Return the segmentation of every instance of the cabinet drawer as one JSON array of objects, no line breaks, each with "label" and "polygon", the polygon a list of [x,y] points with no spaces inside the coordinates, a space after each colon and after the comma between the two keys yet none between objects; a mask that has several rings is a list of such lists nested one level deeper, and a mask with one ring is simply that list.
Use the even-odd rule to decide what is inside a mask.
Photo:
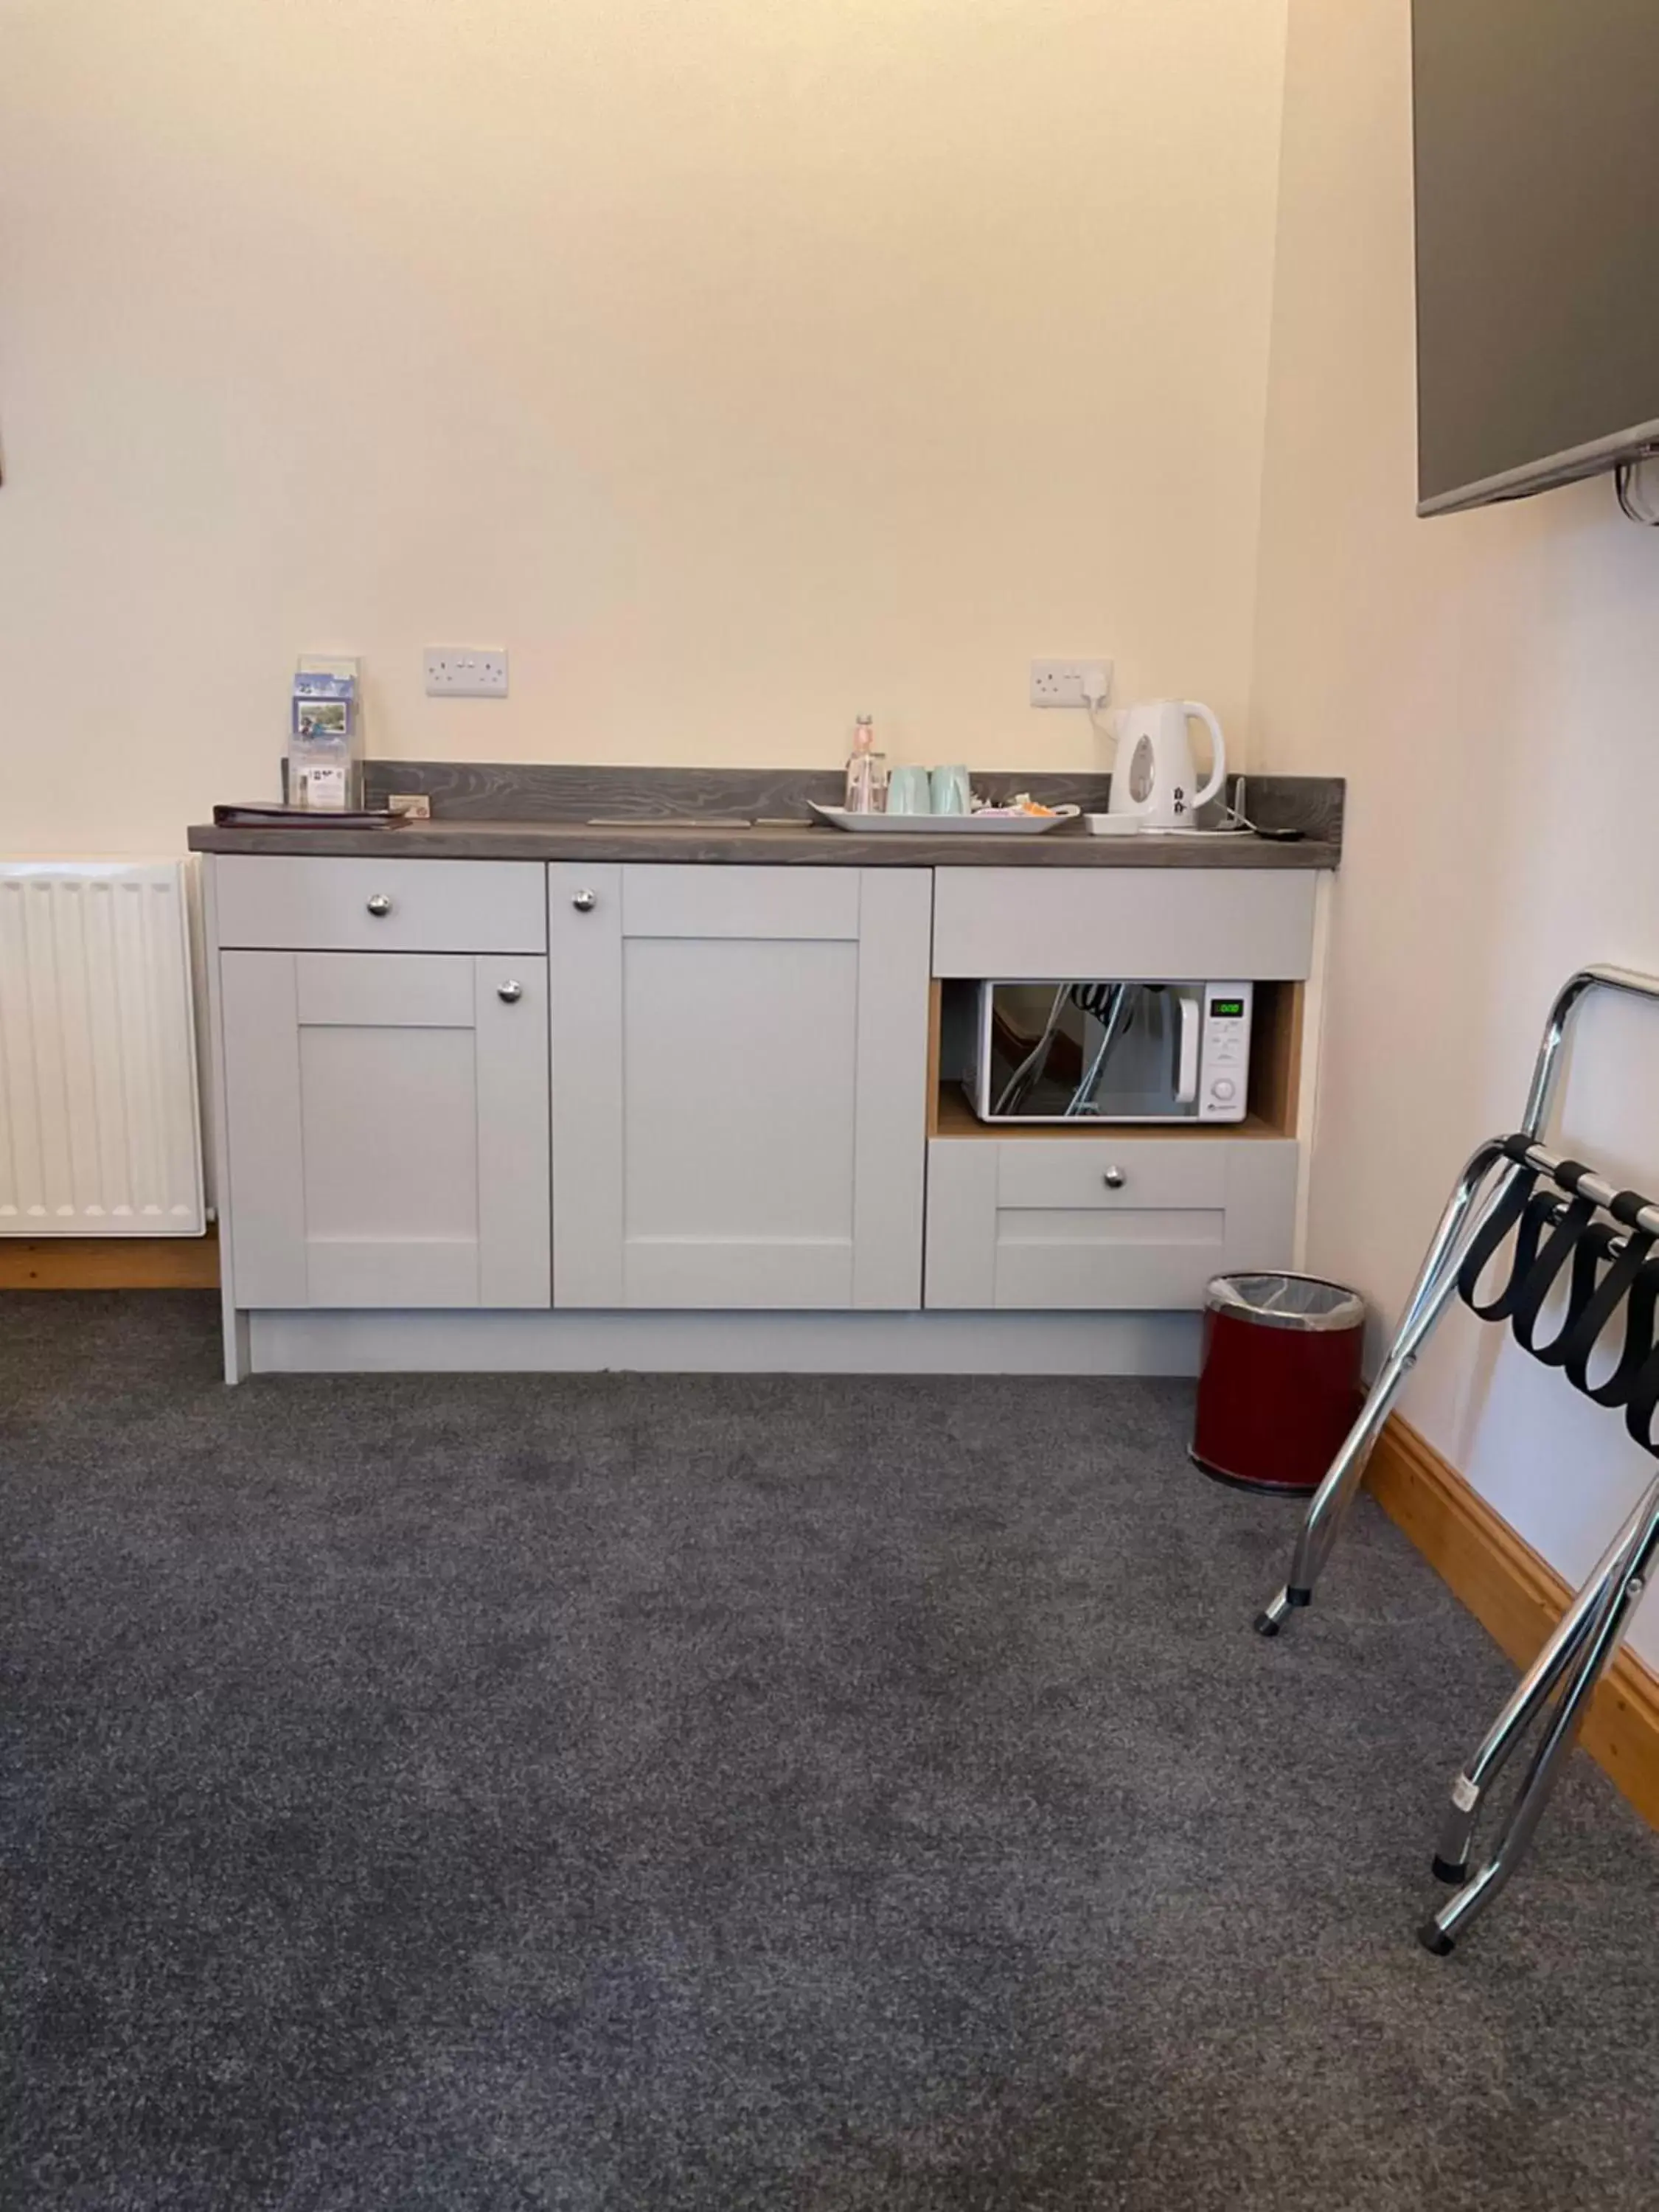
[{"label": "cabinet drawer", "polygon": [[545,870],[536,862],[336,858],[325,856],[223,855],[215,864],[218,943],[223,947],[286,950],[484,952],[543,952],[546,945]]},{"label": "cabinet drawer", "polygon": [[1148,1207],[1221,1208],[1226,1204],[1229,1157],[1235,1148],[1224,1139],[1136,1138],[1119,1142],[1061,1136],[1052,1139],[1036,1137],[995,1142],[997,1204],[1002,1207],[1036,1209],[1064,1208],[1132,1210]]},{"label": "cabinet drawer", "polygon": [[1293,1253],[1298,1146],[1293,1139],[1066,1137],[942,1138],[930,1143],[925,1303],[929,1308],[1172,1310],[1200,1308],[1209,1278],[1222,1271],[1288,1267]]},{"label": "cabinet drawer", "polygon": [[948,868],[935,871],[933,972],[939,976],[1000,979],[1116,978],[1179,981],[1235,976],[1263,981],[1304,978],[1310,971],[1316,882],[1311,873],[1255,870],[1109,870]]}]

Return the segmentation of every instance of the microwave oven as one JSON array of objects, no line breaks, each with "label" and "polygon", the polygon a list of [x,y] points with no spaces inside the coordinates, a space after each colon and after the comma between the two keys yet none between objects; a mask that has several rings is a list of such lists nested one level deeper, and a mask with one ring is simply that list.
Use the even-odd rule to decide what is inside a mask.
[{"label": "microwave oven", "polygon": [[1248,1093],[1253,991],[1249,981],[982,981],[978,985],[972,1063],[962,1071],[968,1101],[977,1117],[987,1123],[1237,1122],[1245,1116]]}]

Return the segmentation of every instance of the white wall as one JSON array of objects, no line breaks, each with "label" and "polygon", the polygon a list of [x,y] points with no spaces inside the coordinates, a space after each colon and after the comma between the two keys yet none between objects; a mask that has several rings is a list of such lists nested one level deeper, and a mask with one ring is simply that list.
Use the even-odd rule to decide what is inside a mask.
[{"label": "white wall", "polygon": [[[1253,708],[1256,760],[1285,771],[1339,771],[1351,777],[1346,857],[1337,884],[1320,1126],[1312,1171],[1311,1265],[1360,1285],[1390,1319],[1398,1311],[1445,1193],[1476,1139],[1518,1119],[1538,1030],[1553,988],[1587,958],[1659,969],[1659,537],[1620,518],[1606,479],[1507,508],[1424,522],[1415,520],[1408,14],[1399,0],[1291,0]],[[1587,1569],[1652,1467],[1619,1425],[1459,1309],[1411,1383],[1406,1413],[1570,1579]],[[1573,1062],[1563,1120],[1567,1146],[1648,1191],[1659,1187],[1659,1014],[1614,1006],[1589,1014]],[[1636,1640],[1659,1660],[1659,1605],[1649,1601]]]},{"label": "white wall", "polygon": [[[1237,726],[1248,694],[1285,0],[15,0],[0,14],[0,850],[172,849],[214,799],[270,790],[295,654],[328,649],[367,656],[373,750],[400,756],[830,763],[865,709],[899,756],[1063,766],[1108,763],[1082,717],[1030,713],[1025,665],[1034,653],[1105,651],[1119,661],[1120,698],[1174,690],[1206,697]],[[507,703],[428,702],[418,688],[422,643],[505,643],[513,658]]]}]

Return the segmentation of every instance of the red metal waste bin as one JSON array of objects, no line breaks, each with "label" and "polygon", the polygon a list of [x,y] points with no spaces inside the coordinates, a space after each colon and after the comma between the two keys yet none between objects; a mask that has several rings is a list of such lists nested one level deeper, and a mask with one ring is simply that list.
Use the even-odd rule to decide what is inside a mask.
[{"label": "red metal waste bin", "polygon": [[1206,1474],[1247,1488],[1305,1492],[1317,1487],[1355,1416],[1360,1400],[1364,1305],[1358,1292],[1321,1279],[1284,1273],[1250,1273],[1214,1278],[1206,1290],[1202,1360],[1190,1457]]}]

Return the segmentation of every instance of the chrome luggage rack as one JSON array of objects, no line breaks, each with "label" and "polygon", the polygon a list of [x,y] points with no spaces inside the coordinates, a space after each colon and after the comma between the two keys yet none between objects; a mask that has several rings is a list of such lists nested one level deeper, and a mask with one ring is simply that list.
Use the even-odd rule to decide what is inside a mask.
[{"label": "chrome luggage rack", "polygon": [[[1376,1437],[1425,1342],[1455,1294],[1482,1320],[1508,1322],[1522,1346],[1601,1407],[1624,1408],[1629,1434],[1658,1457],[1659,1374],[1659,1204],[1634,1191],[1618,1189],[1583,1164],[1552,1152],[1541,1140],[1558,1086],[1563,1044],[1574,1009],[1597,990],[1659,1000],[1659,977],[1600,964],[1577,971],[1555,995],[1540,1044],[1519,1132],[1485,1141],[1470,1157],[1441,1217],[1391,1346],[1358,1416],[1311,1503],[1297,1536],[1287,1582],[1255,1622],[1262,1636],[1276,1636],[1293,1612],[1307,1607],[1359,1485]],[[1659,1468],[1454,1785],[1432,1870],[1457,1892],[1419,1931],[1425,1948],[1442,1956],[1508,1881],[1534,1832],[1599,1680],[1620,1645],[1659,1547]],[[1542,1720],[1532,1759],[1487,1856],[1470,1875],[1473,1833],[1488,1789],[1534,1723]],[[1495,1297],[1480,1297],[1482,1276],[1506,1243],[1511,1246],[1509,1274]],[[1602,1381],[1591,1382],[1590,1364],[1624,1316],[1618,1357]],[[1540,1317],[1566,1271],[1565,1307],[1547,1342],[1539,1340]]]}]

